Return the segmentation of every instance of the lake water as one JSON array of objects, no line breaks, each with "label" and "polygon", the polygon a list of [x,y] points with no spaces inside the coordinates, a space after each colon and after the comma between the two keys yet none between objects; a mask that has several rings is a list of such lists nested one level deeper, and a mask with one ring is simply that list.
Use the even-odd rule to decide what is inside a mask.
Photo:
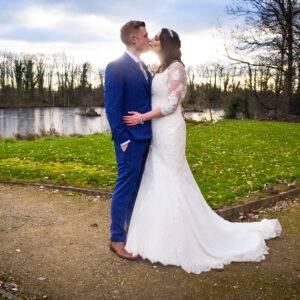
[{"label": "lake water", "polygon": [[200,121],[209,121],[211,120],[211,116],[212,114],[212,120],[215,121],[220,120],[224,118],[225,112],[223,109],[211,109],[211,115],[210,114],[209,109],[203,109],[203,111],[199,112],[185,112],[185,118],[189,118],[193,120]]},{"label": "lake water", "polygon": [[[111,131],[107,119],[105,109],[102,107],[96,107],[95,110],[102,116],[96,117],[87,117],[80,115],[82,109],[78,107],[67,108],[59,107],[50,107],[48,108],[29,108],[7,109],[0,109],[0,135],[3,137],[12,137],[15,133],[24,134],[28,131],[36,133],[40,133],[41,129],[49,130],[51,128],[55,128],[60,134],[69,135],[74,133],[85,134],[89,134],[97,132],[104,132]],[[207,109],[200,113],[196,112],[186,112],[185,117],[200,121],[200,120],[205,119],[210,120],[210,115]],[[224,114],[223,109],[212,109],[213,120],[220,120]]]}]

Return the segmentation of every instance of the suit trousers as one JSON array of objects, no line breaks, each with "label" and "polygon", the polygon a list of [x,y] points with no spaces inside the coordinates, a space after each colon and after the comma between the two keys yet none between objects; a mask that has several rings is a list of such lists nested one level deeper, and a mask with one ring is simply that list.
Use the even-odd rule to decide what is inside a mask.
[{"label": "suit trousers", "polygon": [[126,241],[126,233],[124,227],[126,222],[129,225],[135,202],[141,181],[148,153],[151,139],[146,140],[131,140],[125,152],[121,148],[120,144],[114,142],[116,156],[118,169],[118,175],[115,188],[113,194],[111,208],[111,241],[116,242],[122,242]]}]

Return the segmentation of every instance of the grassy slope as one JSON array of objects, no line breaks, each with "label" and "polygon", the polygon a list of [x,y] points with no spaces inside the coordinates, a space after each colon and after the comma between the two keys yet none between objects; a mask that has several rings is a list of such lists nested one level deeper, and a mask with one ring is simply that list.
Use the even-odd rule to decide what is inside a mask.
[{"label": "grassy slope", "polygon": [[[235,197],[245,195],[248,191],[261,189],[266,184],[275,183],[280,179],[292,180],[300,177],[300,125],[295,123],[261,122],[249,120],[242,121],[232,120],[224,120],[209,126],[197,125],[188,125],[187,136],[187,158],[196,180],[209,204],[213,205],[235,202]],[[105,133],[85,136],[67,137],[47,137],[34,141],[19,141],[9,138],[0,139],[0,178],[18,181],[18,180],[53,183],[107,189],[113,189],[117,174],[113,145],[110,139],[110,134]]]}]

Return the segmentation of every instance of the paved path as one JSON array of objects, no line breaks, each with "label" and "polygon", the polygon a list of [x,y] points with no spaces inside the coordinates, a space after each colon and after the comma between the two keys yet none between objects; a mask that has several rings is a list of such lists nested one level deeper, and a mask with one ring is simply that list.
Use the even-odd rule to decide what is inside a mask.
[{"label": "paved path", "polygon": [[297,200],[282,211],[266,213],[266,217],[277,217],[284,228],[281,237],[267,241],[270,251],[265,260],[259,263],[233,263],[220,270],[214,270],[196,275],[187,273],[176,267],[166,267],[159,264],[153,265],[146,261],[127,262],[121,259],[108,250],[109,234],[109,221],[110,199],[100,199],[90,196],[30,187],[12,186],[0,184],[0,280],[6,283],[15,283],[18,289],[17,295],[24,299],[66,299],[70,300],[119,299],[230,299],[296,299],[300,294],[300,263],[299,259],[300,239],[299,225],[300,217],[300,206]]}]

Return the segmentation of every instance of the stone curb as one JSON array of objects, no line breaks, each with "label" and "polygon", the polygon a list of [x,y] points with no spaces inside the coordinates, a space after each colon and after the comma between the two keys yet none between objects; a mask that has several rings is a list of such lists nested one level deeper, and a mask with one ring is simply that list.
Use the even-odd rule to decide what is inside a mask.
[{"label": "stone curb", "polygon": [[283,200],[288,196],[292,196],[295,195],[300,194],[300,188],[296,188],[291,190],[283,192],[282,192],[276,195],[263,198],[247,203],[243,203],[239,205],[217,209],[216,211],[221,217],[226,218],[230,218],[239,214],[239,213],[243,213],[244,214],[252,210],[252,209],[256,209],[267,206],[273,203]]},{"label": "stone curb", "polygon": [[84,193],[84,194],[93,195],[108,196],[112,196],[112,192],[110,191],[104,191],[91,189],[85,188],[76,187],[70,186],[66,186],[50,184],[34,183],[18,182],[0,181],[0,183],[7,184],[27,185],[36,186],[42,186],[46,188],[54,189],[67,190],[75,192]]},{"label": "stone curb", "polygon": [[5,299],[14,300],[24,300],[20,298],[19,298],[12,294],[2,289],[0,289],[0,296],[4,297]]},{"label": "stone curb", "polygon": [[[285,199],[288,196],[296,195],[300,193],[300,188],[296,188],[291,190],[279,193],[279,194],[259,199],[252,202],[239,204],[239,205],[229,207],[225,207],[220,209],[216,209],[216,213],[218,213],[221,217],[226,218],[230,218],[239,214],[240,213],[247,213],[253,209],[257,209]],[[77,187],[56,185],[52,184],[30,183],[18,182],[0,181],[0,183],[7,184],[32,185],[30,186],[42,186],[46,188],[65,190],[82,193],[90,195],[112,196],[112,191],[103,191]]]}]

